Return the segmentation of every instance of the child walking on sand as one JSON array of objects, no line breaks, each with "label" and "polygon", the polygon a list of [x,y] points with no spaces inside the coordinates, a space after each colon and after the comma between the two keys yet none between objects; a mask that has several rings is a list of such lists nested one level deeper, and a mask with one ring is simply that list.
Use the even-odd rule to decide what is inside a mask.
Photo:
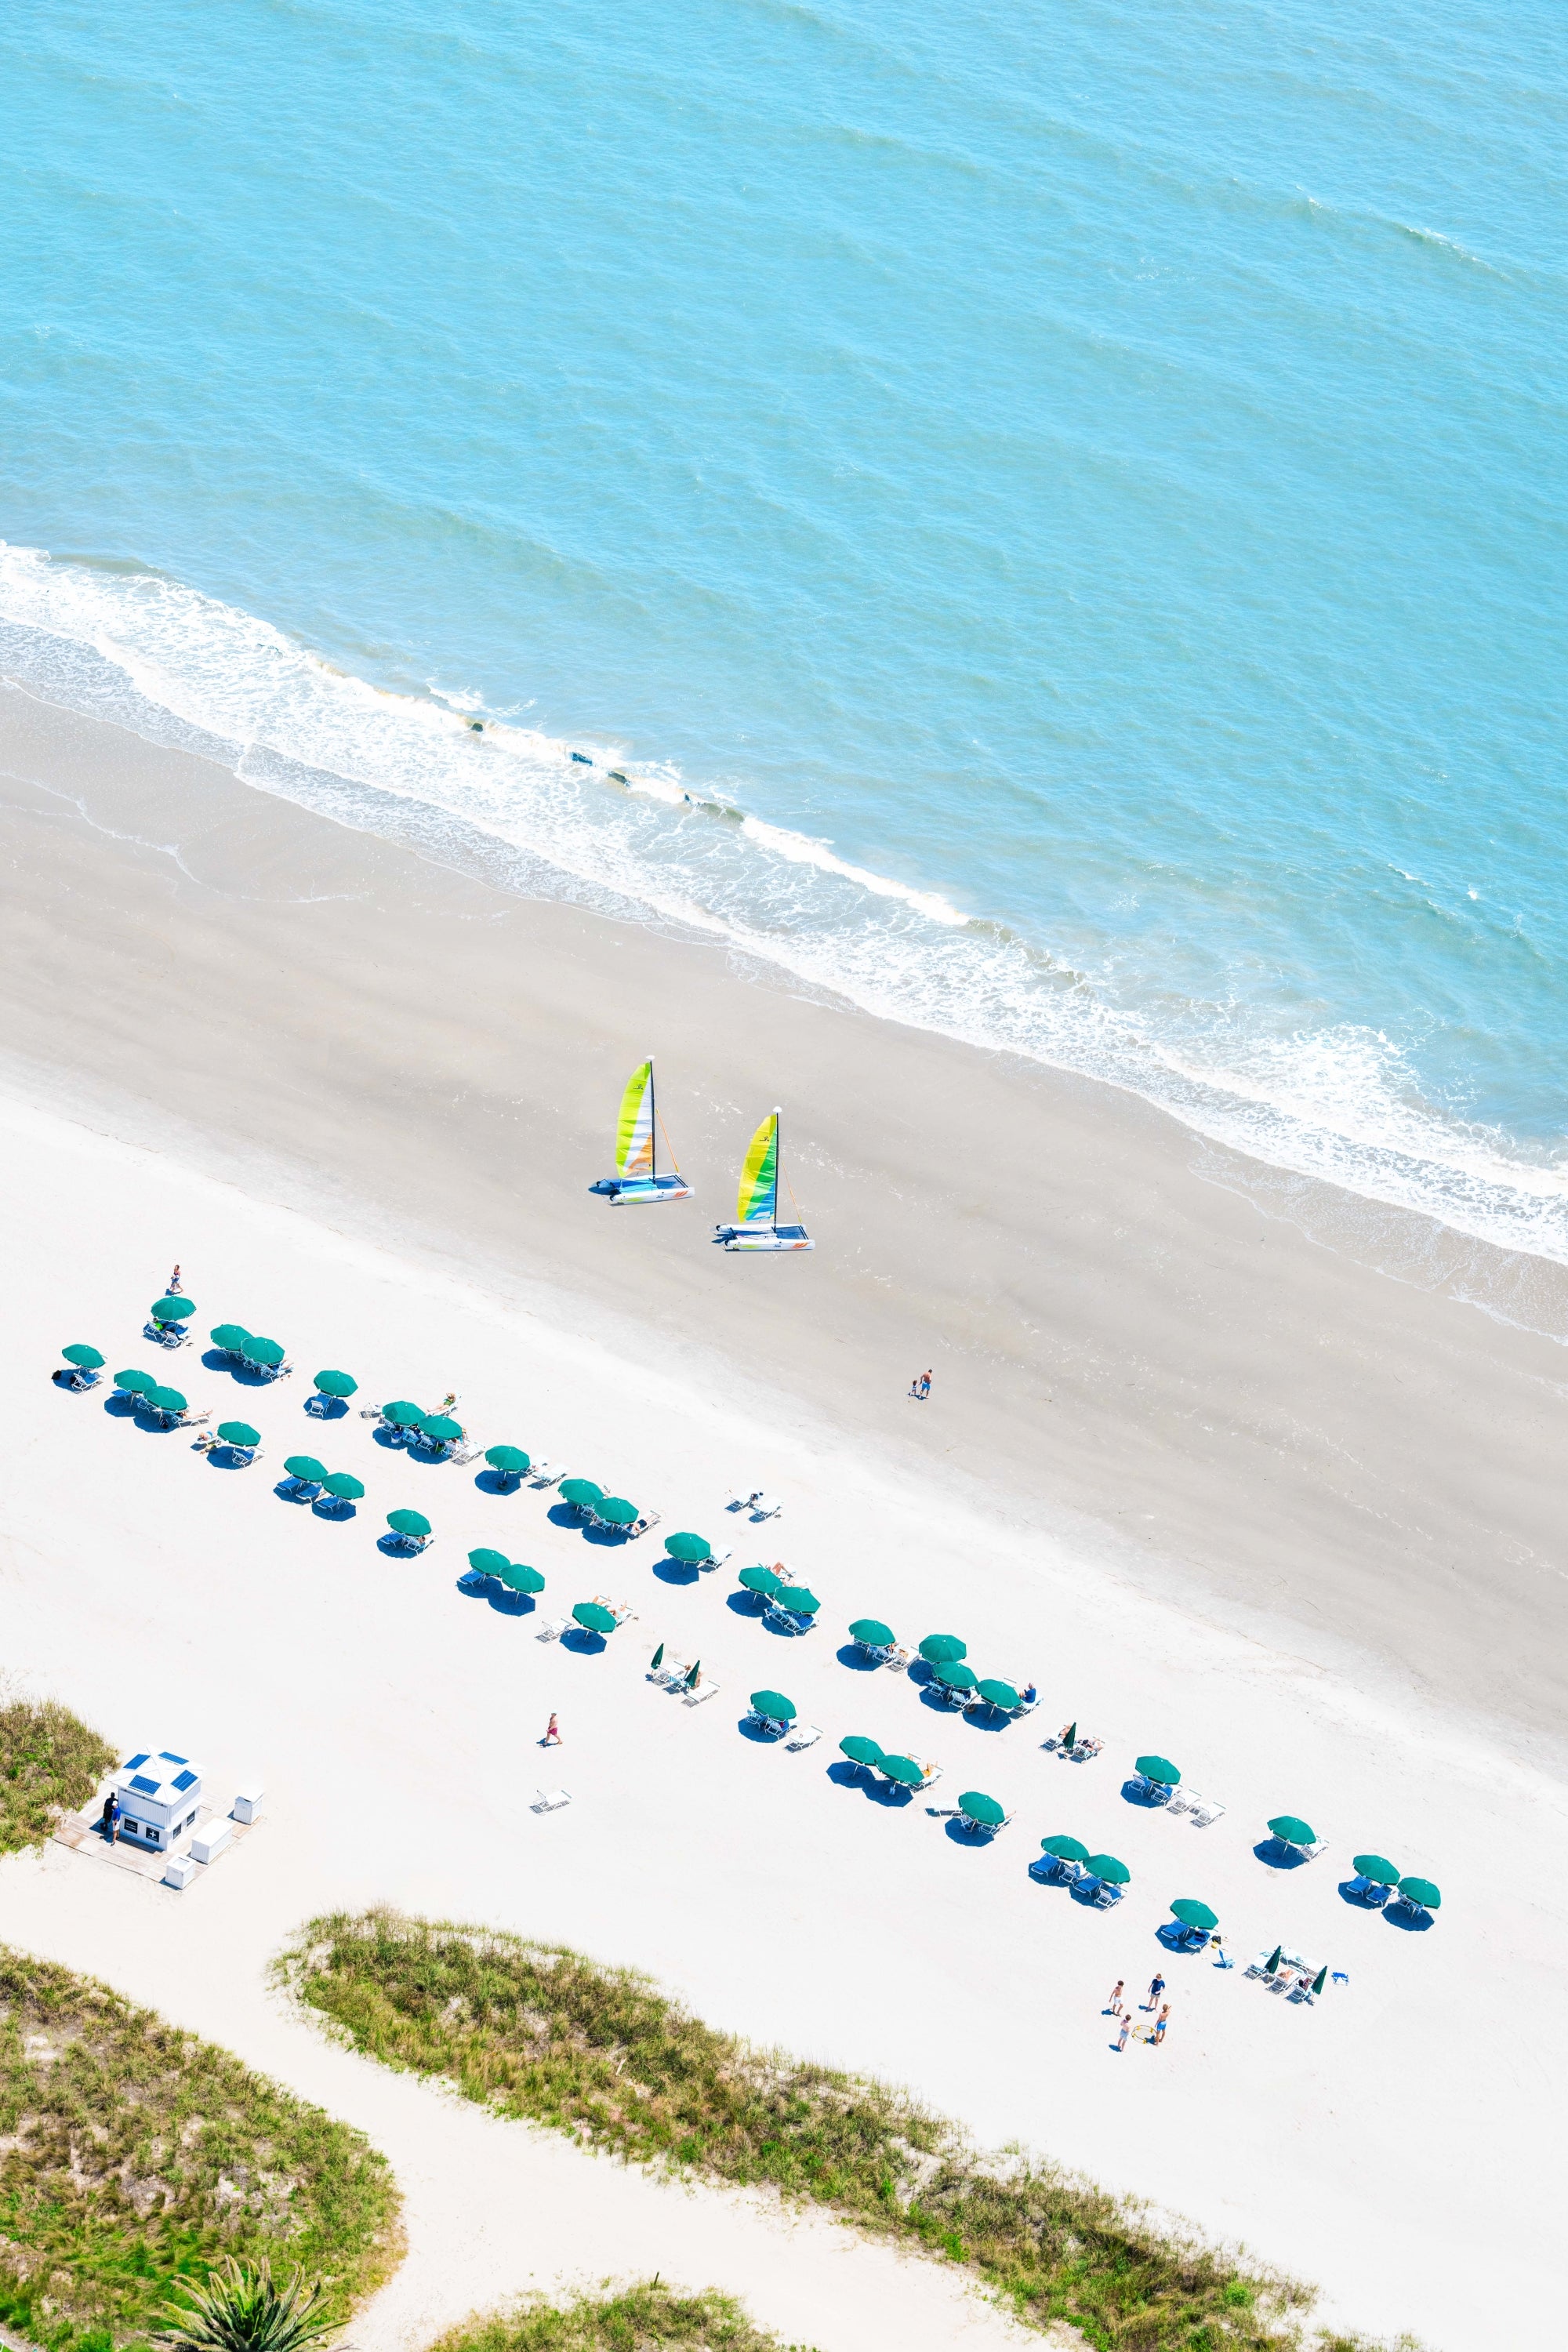
[{"label": "child walking on sand", "polygon": [[1131,2011],[1123,2011],[1121,2017],[1120,2025],[1115,2048],[1119,2053],[1124,2052],[1132,2029],[1132,2019]]},{"label": "child walking on sand", "polygon": [[1157,2046],[1163,2043],[1165,2034],[1170,2013],[1171,2005],[1167,2002],[1163,2005],[1150,2038],[1153,2045]]},{"label": "child walking on sand", "polygon": [[1109,2014],[1119,2017],[1123,2014],[1124,1979],[1118,1979],[1110,1994],[1107,2006]]}]

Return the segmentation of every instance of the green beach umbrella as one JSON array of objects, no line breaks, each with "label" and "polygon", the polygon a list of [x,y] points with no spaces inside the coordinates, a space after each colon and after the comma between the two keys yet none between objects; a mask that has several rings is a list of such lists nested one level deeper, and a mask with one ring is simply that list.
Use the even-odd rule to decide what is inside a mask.
[{"label": "green beach umbrella", "polygon": [[1282,1947],[1277,1945],[1265,1964],[1264,1973],[1271,1975],[1278,1971],[1282,1957]]},{"label": "green beach umbrella", "polygon": [[138,1370],[128,1370],[114,1374],[115,1384],[119,1389],[133,1395],[143,1395],[157,1384],[153,1376]]},{"label": "green beach umbrella", "polygon": [[1041,1839],[1042,1851],[1058,1861],[1084,1864],[1089,1861],[1089,1851],[1083,1843],[1069,1835],[1060,1834]]},{"label": "green beach umbrella", "polygon": [[1136,1769],[1146,1779],[1163,1786],[1173,1787],[1181,1781],[1180,1770],[1166,1759],[1157,1756],[1146,1756],[1136,1759]]},{"label": "green beach umbrella", "polygon": [[253,1337],[246,1342],[242,1351],[247,1360],[268,1369],[274,1369],[283,1363],[285,1351],[280,1344],[270,1339]]},{"label": "green beach umbrella", "polygon": [[286,1473],[291,1477],[302,1483],[321,1484],[327,1476],[325,1466],[312,1456],[298,1454],[285,1459],[283,1466]]},{"label": "green beach umbrella", "polygon": [[1308,1847],[1316,1843],[1315,1834],[1310,1826],[1299,1817],[1280,1816],[1270,1820],[1267,1825],[1275,1838],[1285,1844],[1299,1847]]},{"label": "green beach umbrella", "polygon": [[1328,1972],[1325,1963],[1313,1980],[1310,1990],[1314,1997],[1321,1996],[1325,1989]]},{"label": "green beach umbrella", "polygon": [[667,1555],[678,1561],[689,1564],[699,1564],[711,1556],[711,1547],[704,1537],[689,1532],[676,1532],[666,1538],[664,1548]]},{"label": "green beach umbrella", "polygon": [[1388,1887],[1397,1886],[1401,1874],[1396,1866],[1381,1855],[1370,1853],[1353,1857],[1353,1868],[1363,1878]]},{"label": "green beach umbrella", "polygon": [[233,1323],[224,1323],[213,1328],[208,1335],[214,1345],[225,1352],[238,1352],[249,1344],[250,1336],[245,1328]]},{"label": "green beach umbrella", "polygon": [[79,1370],[97,1370],[102,1367],[105,1360],[100,1352],[86,1343],[70,1343],[63,1349],[62,1353],[66,1360]]},{"label": "green beach umbrella", "polygon": [[470,1551],[468,1556],[470,1570],[479,1574],[497,1578],[504,1577],[510,1564],[505,1555],[492,1549],[480,1548]]},{"label": "green beach umbrella", "polygon": [[1060,1744],[1062,1748],[1070,1750],[1076,1744],[1078,1727],[1076,1718],[1062,1738]]},{"label": "green beach umbrella", "polygon": [[1014,1712],[1022,1705],[1021,1697],[1015,1686],[1005,1681],[994,1678],[982,1680],[976,1685],[978,1696],[993,1707],[1005,1712]]},{"label": "green beach umbrella", "polygon": [[1085,1867],[1091,1875],[1111,1885],[1123,1885],[1130,1882],[1131,1874],[1126,1865],[1116,1857],[1107,1854],[1088,1856]]},{"label": "green beach umbrella", "polygon": [[886,1755],[876,1768],[886,1778],[900,1785],[913,1787],[921,1784],[925,1777],[922,1768],[912,1759],[900,1755]]},{"label": "green beach umbrella", "polygon": [[754,1593],[766,1597],[773,1596],[782,1589],[781,1581],[772,1570],[764,1565],[757,1564],[740,1570],[739,1581],[743,1588]]},{"label": "green beach umbrella", "polygon": [[398,1428],[412,1428],[421,1424],[425,1417],[422,1408],[407,1400],[395,1400],[382,1407],[382,1418]]},{"label": "green beach umbrella", "polygon": [[320,1482],[323,1488],[333,1499],[350,1502],[363,1499],[365,1491],[363,1483],[350,1473],[331,1473],[323,1476]]},{"label": "green beach umbrella", "polygon": [[1184,1927],[1196,1930],[1212,1931],[1218,1927],[1217,1916],[1209,1906],[1200,1901],[1189,1898],[1179,1898],[1172,1902],[1170,1907],[1173,1915]]},{"label": "green beach umbrella", "polygon": [[593,1506],[595,1516],[603,1522],[616,1526],[630,1526],[639,1517],[638,1507],[624,1497],[608,1496]]},{"label": "green beach umbrella", "polygon": [[358,1384],[353,1378],[341,1370],[324,1370],[315,1374],[314,1382],[316,1392],[344,1401],[357,1392]]},{"label": "green beach umbrella", "polygon": [[559,1489],[561,1498],[574,1507],[592,1507],[604,1500],[604,1490],[590,1479],[572,1477],[563,1481]]},{"label": "green beach umbrella", "polygon": [[410,1538],[421,1538],[430,1536],[431,1525],[418,1511],[400,1509],[388,1514],[388,1525],[398,1534]]},{"label": "green beach umbrella", "polygon": [[260,1433],[249,1424],[235,1420],[218,1425],[216,1434],[225,1444],[240,1449],[251,1449],[260,1444]]},{"label": "green beach umbrella", "polygon": [[781,1694],[768,1689],[752,1694],[751,1704],[756,1712],[771,1720],[787,1723],[795,1719],[797,1709],[792,1701]]},{"label": "green beach umbrella", "polygon": [[662,1666],[665,1654],[665,1644],[662,1641],[658,1646],[650,1663],[649,1673],[655,1673]]},{"label": "green beach umbrella", "polygon": [[994,1828],[1001,1826],[1006,1819],[1005,1810],[996,1800],[982,1792],[971,1791],[961,1795],[958,1801],[960,1810],[966,1819],[977,1826]]},{"label": "green beach umbrella", "polygon": [[1442,1898],[1438,1888],[1431,1881],[1416,1876],[1405,1876],[1398,1881],[1399,1892],[1408,1904],[1435,1913],[1440,1906]]},{"label": "green beach umbrella", "polygon": [[847,1629],[852,1639],[866,1647],[890,1648],[895,1645],[895,1637],[891,1629],[880,1621],[863,1619],[852,1622]]},{"label": "green beach umbrella", "polygon": [[487,1450],[485,1457],[487,1464],[503,1475],[521,1477],[531,1467],[530,1455],[521,1449],[508,1444],[500,1444]]},{"label": "green beach umbrella", "polygon": [[167,1296],[155,1302],[150,1311],[151,1319],[163,1323],[182,1321],[194,1314],[195,1306],[189,1298],[178,1296]]},{"label": "green beach umbrella", "polygon": [[978,1687],[978,1678],[973,1669],[963,1663],[954,1662],[939,1664],[933,1667],[933,1678],[944,1687],[956,1691],[969,1691]]},{"label": "green beach umbrella", "polygon": [[608,1635],[616,1629],[616,1620],[613,1612],[596,1601],[587,1601],[574,1605],[572,1614],[576,1622],[584,1629],[600,1635]]},{"label": "green beach umbrella", "polygon": [[813,1616],[819,1611],[821,1604],[817,1597],[806,1588],[782,1584],[773,1596],[776,1605],[793,1614]]},{"label": "green beach umbrella", "polygon": [[884,1761],[884,1751],[877,1742],[868,1738],[851,1735],[840,1740],[839,1746],[842,1753],[855,1764],[873,1769]]},{"label": "green beach umbrella", "polygon": [[942,1634],[934,1634],[925,1638],[920,1644],[920,1656],[932,1666],[962,1661],[967,1654],[966,1643],[956,1636]]},{"label": "green beach umbrella", "polygon": [[435,1444],[447,1444],[457,1442],[464,1433],[461,1424],[447,1415],[431,1415],[423,1418],[419,1425],[422,1434]]},{"label": "green beach umbrella", "polygon": [[546,1580],[541,1572],[530,1566],[518,1563],[509,1563],[499,1572],[500,1580],[508,1589],[521,1594],[530,1595],[536,1594],[544,1589]]},{"label": "green beach umbrella", "polygon": [[145,1391],[146,1402],[161,1411],[173,1415],[183,1413],[186,1409],[188,1400],[179,1391],[174,1388],[155,1385]]},{"label": "green beach umbrella", "polygon": [[695,1689],[700,1683],[701,1662],[700,1657],[693,1664],[686,1677],[683,1687],[689,1690]]}]

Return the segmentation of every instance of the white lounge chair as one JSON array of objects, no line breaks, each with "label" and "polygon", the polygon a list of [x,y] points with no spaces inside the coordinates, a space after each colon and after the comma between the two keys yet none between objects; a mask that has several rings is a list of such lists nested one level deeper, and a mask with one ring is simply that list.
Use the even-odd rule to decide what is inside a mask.
[{"label": "white lounge chair", "polygon": [[1123,1889],[1106,1880],[1096,1880],[1091,1899],[1096,1907],[1110,1907],[1121,1899]]},{"label": "white lounge chair", "polygon": [[913,1760],[921,1766],[923,1777],[918,1787],[922,1791],[933,1786],[942,1776],[943,1768],[937,1763],[916,1757]]},{"label": "white lounge chair", "polygon": [[1209,1826],[1225,1814],[1227,1808],[1215,1801],[1194,1796],[1188,1806],[1189,1817],[1193,1825],[1202,1827]]},{"label": "white lounge chair", "polygon": [[754,1708],[750,1708],[743,1719],[745,1727],[760,1728],[773,1738],[779,1738],[786,1736],[791,1727],[776,1718],[765,1716]]},{"label": "white lounge chair", "polygon": [[543,1620],[536,1630],[536,1639],[542,1643],[553,1642],[558,1639],[573,1621],[569,1618]]},{"label": "white lounge chair", "polygon": [[795,1751],[805,1749],[816,1744],[822,1737],[821,1727],[811,1725],[805,1725],[797,1722],[786,1737],[784,1743],[786,1748]]},{"label": "white lounge chair", "polygon": [[720,1553],[710,1552],[706,1558],[698,1563],[700,1570],[705,1572],[710,1572],[724,1567],[733,1555],[730,1549]]},{"label": "white lounge chair", "polygon": [[708,1677],[701,1677],[696,1685],[684,1693],[684,1704],[689,1706],[695,1706],[707,1701],[721,1688],[716,1681]]},{"label": "white lounge chair", "polygon": [[564,1465],[553,1465],[548,1463],[534,1463],[527,1475],[528,1481],[538,1488],[543,1489],[558,1483],[566,1474]]},{"label": "white lounge chair", "polygon": [[572,1801],[571,1793],[563,1788],[551,1790],[538,1790],[531,1808],[537,1814],[562,1808]]},{"label": "white lounge chair", "polygon": [[446,1457],[449,1461],[463,1465],[477,1458],[482,1450],[476,1440],[466,1439],[450,1446]]},{"label": "white lounge chair", "polygon": [[731,1495],[727,1507],[731,1510],[750,1511],[753,1521],[763,1521],[778,1515],[782,1510],[782,1501],[759,1489]]}]

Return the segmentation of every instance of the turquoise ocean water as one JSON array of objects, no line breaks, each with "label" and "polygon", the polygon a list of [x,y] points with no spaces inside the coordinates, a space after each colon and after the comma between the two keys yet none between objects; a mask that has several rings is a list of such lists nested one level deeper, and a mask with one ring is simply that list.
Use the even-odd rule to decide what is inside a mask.
[{"label": "turquoise ocean water", "polygon": [[0,667],[47,694],[217,751],[248,780],[400,836],[480,854],[502,880],[698,920],[876,1009],[1118,1079],[1274,1161],[1430,1209],[1463,1230],[1568,1260],[1568,867],[1564,859],[1568,27],[1545,0],[1200,5],[1202,0],[688,0],[682,8],[497,0],[12,1],[0,26]]}]

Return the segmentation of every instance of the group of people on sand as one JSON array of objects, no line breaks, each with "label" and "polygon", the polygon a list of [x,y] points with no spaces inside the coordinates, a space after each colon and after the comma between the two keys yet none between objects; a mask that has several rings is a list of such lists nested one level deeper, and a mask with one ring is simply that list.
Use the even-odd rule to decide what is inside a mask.
[{"label": "group of people on sand", "polygon": [[1111,1992],[1105,2012],[1119,2020],[1118,2033],[1114,2047],[1119,2053],[1125,2050],[1129,2039],[1135,2035],[1153,2046],[1163,2045],[1170,2019],[1172,2004],[1161,1999],[1165,1990],[1165,1979],[1157,1972],[1150,1985],[1147,1997],[1140,2008],[1153,2021],[1144,2027],[1136,2024],[1134,2013],[1124,2002],[1125,1986],[1123,1979],[1119,1979]]}]

